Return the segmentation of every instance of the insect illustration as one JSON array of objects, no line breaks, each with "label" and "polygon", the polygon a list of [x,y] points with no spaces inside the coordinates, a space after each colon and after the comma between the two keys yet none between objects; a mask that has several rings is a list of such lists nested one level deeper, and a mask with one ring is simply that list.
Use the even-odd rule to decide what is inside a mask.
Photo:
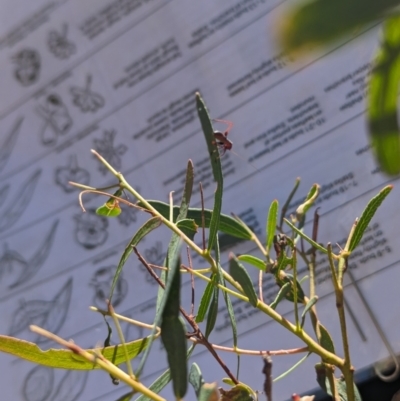
[{"label": "insect illustration", "polygon": [[227,138],[229,132],[232,128],[233,127],[233,123],[229,121],[225,120],[215,119],[213,121],[224,123],[228,126],[224,132],[218,131],[214,131],[214,136],[216,140],[216,143],[220,151],[220,155],[223,156],[227,150],[231,150],[233,145],[231,141]]}]

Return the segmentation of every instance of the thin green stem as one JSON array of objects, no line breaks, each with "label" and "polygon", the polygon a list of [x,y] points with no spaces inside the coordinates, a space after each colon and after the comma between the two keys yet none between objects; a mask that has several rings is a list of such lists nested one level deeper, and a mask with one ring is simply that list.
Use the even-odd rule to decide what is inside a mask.
[{"label": "thin green stem", "polygon": [[296,248],[293,249],[292,258],[293,278],[293,288],[294,302],[294,306],[295,322],[297,330],[302,330],[300,325],[298,309],[298,297],[297,276],[297,259]]},{"label": "thin green stem", "polygon": [[125,339],[118,319],[114,312],[114,309],[110,303],[109,302],[108,307],[109,313],[113,320],[121,343],[124,351],[128,373],[131,378],[135,380],[137,380],[137,379],[134,374],[132,368],[130,361],[129,354],[126,345]]}]

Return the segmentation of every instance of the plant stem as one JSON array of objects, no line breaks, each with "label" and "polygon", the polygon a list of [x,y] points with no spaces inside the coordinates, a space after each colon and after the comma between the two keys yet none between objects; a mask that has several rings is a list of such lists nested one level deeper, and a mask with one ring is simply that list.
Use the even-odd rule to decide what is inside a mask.
[{"label": "plant stem", "polygon": [[37,326],[31,325],[30,330],[58,343],[69,349],[74,353],[81,356],[91,363],[99,365],[102,369],[107,371],[108,373],[124,382],[136,391],[141,393],[155,401],[166,401],[166,400],[146,387],[141,383],[131,378],[130,376],[106,359],[100,354],[91,354],[72,342],[69,342],[54,334]]}]

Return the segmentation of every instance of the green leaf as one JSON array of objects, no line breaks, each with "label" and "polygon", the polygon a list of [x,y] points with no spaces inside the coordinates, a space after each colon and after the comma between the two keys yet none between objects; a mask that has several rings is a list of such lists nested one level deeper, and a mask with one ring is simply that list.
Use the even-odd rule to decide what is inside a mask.
[{"label": "green leaf", "polygon": [[398,97],[398,90],[400,82],[400,17],[396,16],[386,20],[383,27],[383,39],[376,56],[375,65],[369,78],[368,97],[368,110],[367,114],[372,148],[378,160],[381,169],[386,173],[392,175],[396,175],[400,173],[400,135],[397,115]]},{"label": "green leaf", "polygon": [[[104,204],[96,209],[96,214],[107,217],[116,217],[120,215],[121,211],[121,210],[118,199],[115,199],[114,197],[110,197]],[[122,193],[122,189],[118,189],[114,194],[115,198],[116,197],[120,197]]]},{"label": "green leaf", "polygon": [[274,200],[271,204],[269,210],[267,221],[266,230],[266,235],[267,241],[266,245],[267,253],[269,254],[273,240],[275,234],[278,216],[278,214],[279,204],[277,200]]},{"label": "green leaf", "polygon": [[258,258],[251,255],[241,255],[236,258],[241,261],[249,264],[253,266],[262,271],[265,271],[266,267],[266,262]]},{"label": "green leaf", "polygon": [[[99,367],[77,355],[70,350],[58,349],[51,349],[44,351],[39,348],[36,344],[23,340],[8,336],[0,335],[0,351],[11,354],[22,359],[41,365],[53,368],[67,369],[72,370],[86,370],[99,369]],[[122,345],[116,345],[103,348],[89,349],[85,351],[95,354],[95,352],[101,352],[104,357],[111,361],[115,357],[114,362],[116,365],[126,362]],[[130,359],[134,358],[148,346],[148,338],[145,338],[126,343],[128,354]]]},{"label": "green leaf", "polygon": [[[290,274],[283,271],[279,271],[279,272],[276,276],[275,274],[275,279],[279,287],[283,287],[286,283],[290,283],[290,289],[286,294],[285,298],[291,302],[294,302],[294,295],[293,276]],[[303,303],[304,299],[304,292],[299,282],[297,280],[297,302],[299,303]]]},{"label": "green leaf", "polygon": [[352,237],[350,241],[348,250],[351,252],[355,249],[361,240],[364,233],[370,222],[372,218],[383,201],[386,197],[391,191],[393,187],[392,185],[388,185],[381,190],[375,197],[370,200],[363,212],[353,232]]},{"label": "green leaf", "polygon": [[188,161],[186,173],[185,185],[182,197],[181,204],[179,212],[178,220],[186,218],[189,208],[192,193],[194,177],[194,171],[193,162],[189,159]]},{"label": "green leaf", "polygon": [[293,371],[307,359],[311,354],[310,352],[303,357],[295,364],[285,372],[283,373],[273,380],[273,382],[276,382],[280,380],[285,377]]},{"label": "green leaf", "polygon": [[[170,381],[171,380],[170,369],[168,369],[162,373],[149,387],[150,390],[157,394],[159,394],[161,391]],[[140,395],[135,401],[152,401],[152,399],[144,395]],[[188,349],[187,354],[187,358],[188,360],[193,351],[195,347],[195,345],[193,345]]]},{"label": "green leaf", "polygon": [[344,35],[358,32],[363,25],[373,22],[378,21],[390,13],[391,9],[399,5],[399,0],[338,0],[334,1],[328,0],[312,0],[310,1],[302,1],[285,15],[281,22],[281,41],[286,51],[295,51],[312,49],[316,45],[322,45],[332,41]]},{"label": "green leaf", "polygon": [[319,191],[320,187],[318,184],[314,184],[307,195],[305,200],[303,204],[299,205],[297,209],[296,208],[296,213],[298,220],[301,220],[303,217],[314,203],[319,194]]},{"label": "green leaf", "polygon": [[305,326],[304,325],[306,315],[309,310],[315,305],[318,300],[318,296],[313,296],[307,303],[302,313],[301,318],[301,327]]},{"label": "green leaf", "polygon": [[191,366],[189,374],[189,382],[193,387],[197,398],[198,396],[199,398],[201,387],[204,383],[204,382],[199,366],[195,363],[194,362]]},{"label": "green leaf", "polygon": [[208,244],[207,248],[209,251],[213,249],[215,240],[219,229],[219,223],[222,206],[223,184],[223,177],[220,157],[216,141],[214,135],[214,130],[205,104],[198,91],[196,94],[196,101],[197,109],[200,120],[210,156],[211,163],[214,179],[217,183],[217,187],[215,193],[213,210],[210,222]]},{"label": "green leaf", "polygon": [[285,223],[301,237],[305,239],[308,242],[315,248],[320,251],[326,254],[328,253],[327,249],[326,249],[316,242],[314,241],[300,230],[289,221],[290,220],[284,219]]},{"label": "green leaf", "polygon": [[[315,365],[317,377],[317,381],[320,386],[328,395],[332,396],[331,385],[325,367],[321,362]],[[347,396],[346,385],[344,378],[334,378],[337,391],[341,400],[347,400]],[[354,397],[355,401],[362,401],[361,397],[357,388],[353,382],[355,398]]]},{"label": "green leaf", "polygon": [[201,323],[203,321],[210,304],[212,294],[215,287],[215,275],[211,275],[211,280],[207,285],[201,299],[199,307],[198,312],[195,319],[197,323]]},{"label": "green leaf", "polygon": [[[232,331],[233,342],[233,346],[236,347],[237,345],[237,326],[234,311],[231,300],[227,292],[224,291],[222,292],[230,320]],[[226,288],[226,284],[222,269],[220,262],[219,240],[217,235],[215,245],[215,259],[217,266],[217,277],[220,285]],[[240,365],[240,355],[238,355],[238,368]]]},{"label": "green leaf", "polygon": [[[228,234],[237,238],[250,240],[252,238],[252,234],[244,227],[240,223],[230,216],[222,214],[220,216],[220,223],[219,230],[226,234]],[[169,218],[169,205],[163,202],[154,200],[149,200],[148,203],[153,207],[161,214],[166,218]],[[189,208],[186,218],[193,219],[198,226],[202,226],[202,212],[200,208]],[[210,227],[212,212],[213,211],[209,209],[205,209],[204,212],[205,227],[208,228]],[[174,206],[173,212],[175,222],[178,215],[179,210],[179,206]],[[144,207],[142,203],[138,201],[137,206]]]},{"label": "green leaf", "polygon": [[249,299],[250,304],[254,307],[257,307],[258,299],[252,283],[251,279],[246,270],[243,266],[238,260],[232,252],[229,256],[229,268],[230,274],[233,278],[236,281],[240,284],[242,288],[244,293]]},{"label": "green leaf", "polygon": [[318,323],[321,335],[321,337],[319,340],[321,346],[332,353],[335,353],[335,350],[333,341],[327,329],[320,323]]},{"label": "green leaf", "polygon": [[[209,309],[207,315],[207,320],[206,325],[205,336],[207,339],[210,333],[211,333],[215,325],[216,320],[218,312],[219,289],[219,288],[215,286],[214,286],[213,290],[210,304]],[[215,281],[219,279],[215,276]]]},{"label": "green leaf", "polygon": [[193,219],[182,219],[176,223],[177,227],[186,235],[191,239],[193,240],[194,237],[197,232],[198,226]]},{"label": "green leaf", "polygon": [[118,264],[116,272],[113,278],[109,297],[108,298],[111,303],[114,290],[117,283],[119,277],[126,262],[133,250],[133,247],[136,247],[139,242],[149,233],[161,225],[161,221],[158,217],[154,217],[150,219],[142,226],[139,229],[133,237],[125,249]]},{"label": "green leaf", "polygon": [[271,308],[275,310],[277,306],[281,301],[287,297],[291,289],[291,283],[289,282],[287,283],[285,283],[280,289],[275,299],[270,305]]},{"label": "green leaf", "polygon": [[170,289],[167,295],[162,315],[161,330],[161,338],[167,353],[168,363],[171,372],[171,376],[173,384],[174,393],[177,398],[183,398],[187,390],[187,381],[188,375],[186,357],[187,350],[186,341],[187,343],[185,326],[180,319],[180,298],[181,276],[178,262],[178,267],[170,271],[168,279],[171,282]]},{"label": "green leaf", "polygon": [[280,218],[279,227],[282,228],[283,220],[292,200],[300,184],[300,179],[299,177],[295,180],[295,184],[293,188],[283,206],[281,210],[281,214]]}]

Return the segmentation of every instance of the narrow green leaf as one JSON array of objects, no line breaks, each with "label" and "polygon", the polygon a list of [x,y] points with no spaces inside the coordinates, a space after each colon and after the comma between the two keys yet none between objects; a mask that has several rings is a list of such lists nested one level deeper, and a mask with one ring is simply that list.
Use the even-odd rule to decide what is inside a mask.
[{"label": "narrow green leaf", "polygon": [[391,9],[399,5],[398,0],[337,0],[333,2],[330,0],[314,0],[300,2],[281,19],[281,41],[286,51],[294,51],[314,49],[316,45],[323,45],[343,36],[344,35],[358,32],[363,25],[376,21],[378,21],[390,13]]},{"label": "narrow green leaf", "polygon": [[195,319],[197,323],[199,323],[203,322],[205,316],[210,304],[211,299],[215,286],[215,275],[211,275],[211,280],[207,285],[200,301],[198,312]]},{"label": "narrow green leaf", "polygon": [[220,157],[216,141],[214,135],[214,130],[205,104],[198,91],[196,94],[196,104],[198,113],[209,152],[214,179],[216,181],[217,185],[214,198],[214,205],[210,223],[207,249],[209,250],[213,249],[216,236],[219,229],[219,223],[222,206],[223,184],[223,177]]},{"label": "narrow green leaf", "polygon": [[269,254],[274,237],[276,229],[278,214],[279,204],[277,200],[274,200],[271,204],[269,210],[267,221],[266,230],[266,236],[267,240],[266,247],[267,253]]},{"label": "narrow green leaf", "polygon": [[302,313],[301,318],[301,327],[305,326],[304,325],[306,315],[309,310],[315,305],[318,300],[318,296],[313,296],[307,303]]},{"label": "narrow green leaf", "polygon": [[357,246],[361,240],[364,233],[370,222],[372,218],[383,201],[386,197],[391,191],[393,187],[392,185],[388,185],[381,190],[377,195],[370,200],[363,212],[353,232],[353,234],[349,244],[349,252],[353,251]]},{"label": "narrow green leaf", "polygon": [[280,289],[275,299],[270,305],[270,306],[272,309],[276,309],[277,305],[284,299],[286,298],[289,293],[291,289],[291,283],[289,282],[287,283],[285,283]]},{"label": "narrow green leaf", "polygon": [[375,65],[369,78],[368,95],[368,109],[367,114],[372,148],[382,170],[388,174],[392,175],[396,175],[400,173],[400,132],[397,113],[398,101],[398,89],[400,82],[400,16],[395,16],[386,20],[383,27],[383,37],[378,51],[376,56]]},{"label": "narrow green leaf", "polygon": [[[237,326],[234,311],[230,297],[228,293],[224,291],[222,291],[223,296],[230,320],[232,331],[233,346],[236,347],[237,345]],[[217,235],[215,243],[215,259],[217,266],[217,277],[220,285],[226,288],[226,284],[221,265],[220,260],[219,239]],[[238,367],[240,364],[240,355],[238,355]]]},{"label": "narrow green leaf", "polygon": [[204,382],[199,366],[195,363],[194,362],[191,366],[189,374],[189,382],[193,387],[197,398],[199,396],[201,388],[204,383]]},{"label": "narrow green leaf", "polygon": [[300,184],[300,179],[299,177],[295,180],[295,184],[293,188],[283,206],[281,210],[281,214],[280,218],[279,227],[282,228],[283,220],[285,217],[286,213],[295,194]]},{"label": "narrow green leaf", "polygon": [[303,357],[295,364],[285,372],[283,373],[273,380],[273,382],[276,382],[280,380],[285,377],[292,372],[306,360],[311,354],[312,353],[308,353]]},{"label": "narrow green leaf", "polygon": [[186,175],[185,185],[183,193],[182,198],[180,209],[179,216],[178,220],[185,218],[186,218],[188,212],[193,188],[194,174],[194,169],[192,160],[189,159],[188,162],[187,166]]},{"label": "narrow green leaf", "polygon": [[[19,358],[24,359],[37,364],[53,368],[67,369],[72,370],[90,370],[100,368],[80,357],[69,350],[59,349],[51,349],[44,351],[39,348],[36,344],[23,340],[8,336],[0,335],[0,351],[11,354]],[[122,345],[116,345],[103,348],[87,349],[86,351],[91,353],[100,352],[107,359],[111,361],[113,360],[116,365],[123,363],[126,361]],[[128,354],[130,359],[134,358],[148,346],[148,337],[141,339],[126,343]]]},{"label": "narrow green leaf", "polygon": [[242,288],[244,293],[249,299],[250,304],[254,307],[257,307],[258,299],[252,283],[251,279],[246,270],[243,266],[238,260],[232,252],[229,256],[229,268],[230,274],[233,278],[236,281],[240,284]]},{"label": "narrow green leaf", "polygon": [[176,223],[178,228],[183,231],[183,233],[193,240],[194,237],[197,232],[198,226],[193,219],[182,219]]},{"label": "narrow green leaf", "polygon": [[[171,380],[170,369],[168,369],[162,373],[149,387],[150,390],[158,394],[170,381]],[[152,399],[144,395],[139,396],[135,401],[152,401]],[[188,360],[193,351],[195,347],[195,345],[193,345],[188,349],[187,354],[187,358]]]},{"label": "narrow green leaf", "polygon": [[241,255],[236,258],[241,261],[249,264],[253,266],[262,271],[265,271],[266,267],[266,262],[258,258],[251,255]]},{"label": "narrow green leaf", "polygon": [[[110,197],[104,204],[96,209],[96,214],[107,217],[116,217],[120,215],[121,211],[120,204],[119,206],[119,201],[113,197]],[[118,189],[114,194],[115,197],[120,197],[122,193],[122,189]]]},{"label": "narrow green leaf", "polygon": [[321,337],[319,340],[321,346],[327,350],[333,353],[335,353],[335,350],[333,341],[327,329],[320,323],[318,323],[320,329]]},{"label": "narrow green leaf", "polygon": [[314,203],[319,194],[319,191],[320,187],[318,184],[314,184],[307,195],[305,200],[303,204],[299,205],[297,209],[296,208],[296,213],[298,220],[302,219],[309,209]]},{"label": "narrow green leaf", "polygon": [[[207,315],[206,328],[205,333],[205,337],[207,338],[214,328],[218,312],[219,289],[219,288],[215,286],[214,286],[211,300],[209,308]],[[217,277],[214,278],[217,280]]]},{"label": "narrow green leaf", "polygon": [[113,278],[109,297],[108,298],[111,303],[114,290],[117,283],[119,277],[126,262],[133,250],[133,247],[136,247],[139,242],[149,233],[153,230],[160,226],[161,220],[157,217],[152,217],[142,226],[139,229],[135,234],[125,249],[122,255]]},{"label": "narrow green leaf", "polygon": [[[291,302],[294,302],[294,291],[293,280],[294,280],[292,275],[283,271],[279,271],[279,272],[276,276],[275,274],[275,279],[279,287],[283,287],[286,283],[290,283],[290,289],[286,294],[285,298]],[[299,303],[303,303],[305,295],[299,282],[297,280],[297,302]]]},{"label": "narrow green leaf", "polygon": [[[252,238],[252,234],[237,221],[235,219],[228,215],[221,214],[220,219],[220,223],[219,230],[226,234],[228,234],[238,238],[250,240]],[[151,200],[147,202],[158,211],[163,217],[168,218],[169,216],[169,204],[159,201]],[[189,208],[186,218],[193,219],[198,226],[202,226],[202,212],[200,208]],[[211,218],[212,214],[212,210],[208,209],[204,210],[205,227],[208,228],[210,227]],[[173,212],[174,214],[174,220],[176,221],[178,214],[179,210],[179,206],[174,206]],[[142,203],[138,201],[137,206],[143,207]]]},{"label": "narrow green leaf", "polygon": [[290,222],[289,220],[285,219],[284,218],[285,223],[301,237],[305,239],[308,242],[315,248],[320,251],[326,254],[328,253],[327,249],[326,249],[316,242],[314,241],[305,234]]},{"label": "narrow green leaf", "polygon": [[171,373],[172,382],[175,396],[180,399],[183,398],[187,390],[187,381],[188,377],[186,356],[187,350],[186,330],[180,319],[180,298],[181,276],[179,269],[179,258],[177,265],[174,269],[171,268],[167,282],[170,282],[169,290],[166,296],[165,305],[162,313],[161,330],[161,338],[167,353],[168,362]]}]

